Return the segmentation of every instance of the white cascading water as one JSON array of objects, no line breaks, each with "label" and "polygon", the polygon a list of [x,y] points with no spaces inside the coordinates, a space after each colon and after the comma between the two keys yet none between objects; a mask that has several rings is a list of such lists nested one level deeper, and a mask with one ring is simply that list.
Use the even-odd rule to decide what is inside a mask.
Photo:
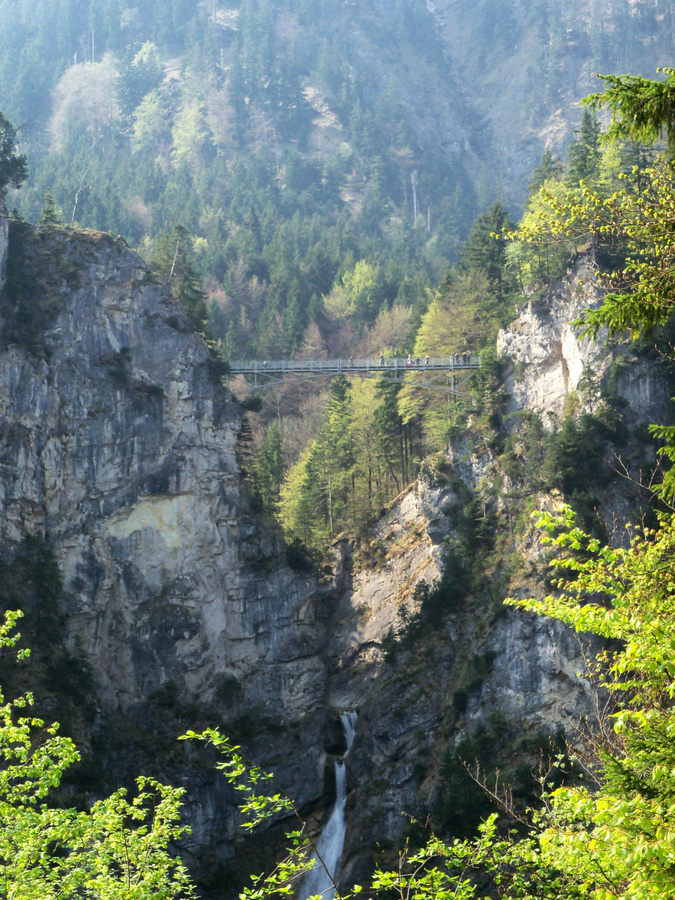
[{"label": "white cascading water", "polygon": [[341,720],[346,747],[342,760],[335,759],[336,798],[334,807],[317,843],[317,854],[313,855],[314,866],[304,876],[298,892],[298,900],[306,900],[310,896],[321,895],[322,900],[332,900],[335,894],[333,883],[337,881],[346,832],[346,817],[347,783],[345,762],[352,746],[358,714],[353,710],[341,713]]}]

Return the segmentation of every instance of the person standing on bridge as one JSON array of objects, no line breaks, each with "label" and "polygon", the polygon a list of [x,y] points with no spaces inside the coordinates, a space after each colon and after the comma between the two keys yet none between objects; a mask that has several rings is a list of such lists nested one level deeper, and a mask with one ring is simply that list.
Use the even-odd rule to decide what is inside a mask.
[{"label": "person standing on bridge", "polygon": [[427,366],[429,365],[429,355],[426,355],[425,358],[424,365]]},{"label": "person standing on bridge", "polygon": [[354,363],[353,360],[353,356],[350,356],[349,361],[350,367],[353,367]]},{"label": "person standing on bridge", "polygon": [[380,357],[380,366],[384,366],[385,363],[384,354],[385,353],[381,352]]}]

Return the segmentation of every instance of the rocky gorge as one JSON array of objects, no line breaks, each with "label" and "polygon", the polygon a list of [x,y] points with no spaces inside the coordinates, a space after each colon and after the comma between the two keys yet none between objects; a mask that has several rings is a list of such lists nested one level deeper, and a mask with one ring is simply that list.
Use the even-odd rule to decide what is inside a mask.
[{"label": "rocky gorge", "polygon": [[[269,770],[318,829],[334,793],[329,758],[344,751],[338,713],[351,708],[360,713],[348,765],[348,826],[343,871],[345,881],[361,878],[411,830],[411,819],[448,821],[448,806],[458,805],[457,756],[498,759],[516,787],[546,741],[563,731],[573,742],[582,740],[577,724],[597,717],[597,696],[585,668],[588,646],[559,624],[503,608],[502,599],[544,591],[541,542],[526,516],[531,509],[555,509],[563,496],[541,485],[522,491],[522,425],[536,415],[547,435],[567,416],[594,410],[604,385],[623,418],[619,466],[610,441],[601,453],[604,473],[593,494],[599,518],[617,541],[645,503],[638,475],[653,465],[655,448],[644,437],[644,422],[667,421],[670,390],[666,366],[627,345],[594,343],[570,326],[584,308],[598,302],[589,263],[581,258],[561,282],[526,300],[516,321],[499,335],[499,417],[488,432],[468,413],[464,429],[455,433],[446,454],[424,465],[419,479],[390,504],[362,544],[345,535],[336,542],[331,577],[289,562],[280,531],[253,506],[236,452],[245,412],[228,391],[212,353],[138,254],[107,234],[54,227],[32,229],[14,247],[5,216],[0,224],[0,483],[0,540],[5,566],[12,567],[29,535],[44,542],[60,570],[59,638],[69,659],[84,660],[91,674],[90,709],[77,726],[85,748],[106,778],[127,779],[137,765],[188,787],[185,811],[193,830],[184,847],[207,897],[231,892],[275,843],[239,837],[234,796],[195,749],[176,749],[176,735],[206,722],[228,730]],[[17,282],[15,253],[22,268],[40,260],[39,278]],[[94,782],[83,787],[84,800],[97,795]],[[591,370],[597,391],[583,390]]]}]

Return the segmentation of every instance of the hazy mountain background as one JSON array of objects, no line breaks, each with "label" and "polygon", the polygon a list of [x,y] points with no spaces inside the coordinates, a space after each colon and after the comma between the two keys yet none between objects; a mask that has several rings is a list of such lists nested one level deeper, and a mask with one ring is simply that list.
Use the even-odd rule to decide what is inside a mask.
[{"label": "hazy mountain background", "polygon": [[19,127],[22,147],[30,156],[31,178],[17,202],[24,217],[38,219],[46,190],[51,190],[64,221],[113,231],[148,251],[159,236],[181,223],[195,236],[198,261],[214,296],[238,287],[263,293],[263,325],[278,311],[284,319],[283,336],[239,334],[238,349],[286,352],[299,345],[308,322],[317,321],[321,298],[358,259],[385,266],[381,295],[364,317],[374,319],[375,308],[398,297],[415,298],[421,285],[435,282],[455,256],[476,217],[498,199],[515,217],[521,212],[530,175],[546,147],[563,154],[580,119],[578,99],[596,86],[595,71],[651,74],[673,57],[673,7],[667,0],[627,0],[430,2],[423,0],[247,0],[232,3],[150,0],[130,6],[120,0],[1,0],[0,5],[0,106]]}]

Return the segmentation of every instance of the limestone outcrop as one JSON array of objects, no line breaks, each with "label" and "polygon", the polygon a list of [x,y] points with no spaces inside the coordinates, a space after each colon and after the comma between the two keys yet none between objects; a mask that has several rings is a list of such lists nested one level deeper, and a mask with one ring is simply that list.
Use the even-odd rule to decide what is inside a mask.
[{"label": "limestone outcrop", "polygon": [[[338,706],[357,706],[361,711],[349,764],[354,786],[351,810],[352,824],[345,878],[359,880],[369,868],[368,856],[377,842],[403,838],[409,825],[401,811],[424,818],[445,790],[438,772],[467,737],[481,733],[499,747],[498,734],[554,736],[562,730],[574,744],[582,730],[597,721],[599,698],[586,665],[599,646],[576,635],[559,623],[490,605],[489,587],[483,605],[445,598],[449,611],[411,642],[405,638],[421,605],[414,586],[439,580],[454,542],[457,514],[469,493],[499,482],[505,495],[516,488],[499,468],[492,448],[474,438],[470,422],[465,436],[452,439],[444,474],[427,472],[393,504],[371,531],[370,545],[352,548],[356,569],[344,589],[334,619],[330,658],[329,703]],[[586,308],[600,303],[587,262],[583,258],[564,280],[524,306],[514,323],[499,335],[506,393],[503,411],[503,430],[515,429],[520,411],[537,413],[548,430],[559,427],[564,415],[593,409],[604,387],[617,398],[629,436],[621,448],[621,465],[638,477],[641,464],[654,461],[654,447],[644,440],[644,422],[668,421],[670,389],[657,361],[618,343],[609,346],[581,336],[572,324]],[[625,524],[634,520],[645,493],[618,473],[594,492],[597,509],[614,540],[625,540]],[[506,590],[524,597],[543,591],[536,572],[542,549],[537,533],[527,532],[504,543],[506,553],[522,556],[521,571]],[[540,509],[555,509],[561,496],[543,494],[535,499]],[[584,393],[582,377],[591,372],[596,395]],[[503,512],[505,501],[498,491],[490,503]],[[399,649],[392,653],[391,633],[399,633]],[[498,602],[507,586],[494,585]],[[348,567],[342,545],[341,565]]]},{"label": "limestone outcrop", "polygon": [[[450,512],[462,504],[455,486],[423,477],[397,500],[373,530],[370,552],[379,554],[375,560],[361,564],[345,586],[335,613],[329,654],[329,705],[359,709],[356,738],[348,764],[353,791],[345,879],[358,881],[366,877],[377,843],[403,839],[410,824],[404,813],[424,819],[436,803],[443,788],[438,776],[444,762],[468,735],[490,730],[496,720],[512,733],[554,735],[561,729],[571,735],[582,720],[595,721],[597,696],[585,664],[592,648],[559,623],[499,608],[487,609],[449,599],[449,611],[408,643],[403,636],[398,650],[391,645],[392,630],[404,636],[421,608],[417,584],[431,585],[441,577],[452,525]],[[349,566],[349,549],[342,546],[340,564]],[[457,702],[466,690],[465,703]]]},{"label": "limestone outcrop", "polygon": [[0,360],[0,417],[3,422],[0,539],[6,548],[27,533],[44,532],[55,549],[64,577],[68,639],[94,661],[104,706],[125,709],[171,678],[190,696],[210,701],[223,675],[246,683],[261,704],[271,704],[281,718],[295,719],[323,698],[322,664],[310,650],[316,645],[316,578],[294,572],[285,562],[280,535],[263,530],[250,511],[234,453],[242,415],[212,372],[208,348],[190,330],[163,286],[153,281],[139,256],[107,236],[73,235],[73,240],[88,243],[90,251],[76,288],[63,296],[63,308],[45,334],[47,353],[42,359],[15,345],[4,346]]},{"label": "limestone outcrop", "polygon": [[565,277],[525,304],[514,321],[498,335],[497,348],[505,363],[504,384],[509,397],[506,413],[526,410],[538,413],[546,426],[551,427],[551,417],[559,423],[571,395],[576,394],[577,407],[588,410],[593,404],[586,395],[583,380],[585,370],[591,372],[599,388],[613,376],[616,382],[613,389],[628,402],[633,421],[650,415],[655,422],[667,415],[669,398],[667,381],[660,376],[654,359],[636,357],[629,347],[617,341],[608,343],[606,332],[601,332],[596,340],[583,334],[583,328],[576,325],[584,310],[597,307],[602,299],[595,277],[595,270],[588,257],[582,257],[570,269]]}]

